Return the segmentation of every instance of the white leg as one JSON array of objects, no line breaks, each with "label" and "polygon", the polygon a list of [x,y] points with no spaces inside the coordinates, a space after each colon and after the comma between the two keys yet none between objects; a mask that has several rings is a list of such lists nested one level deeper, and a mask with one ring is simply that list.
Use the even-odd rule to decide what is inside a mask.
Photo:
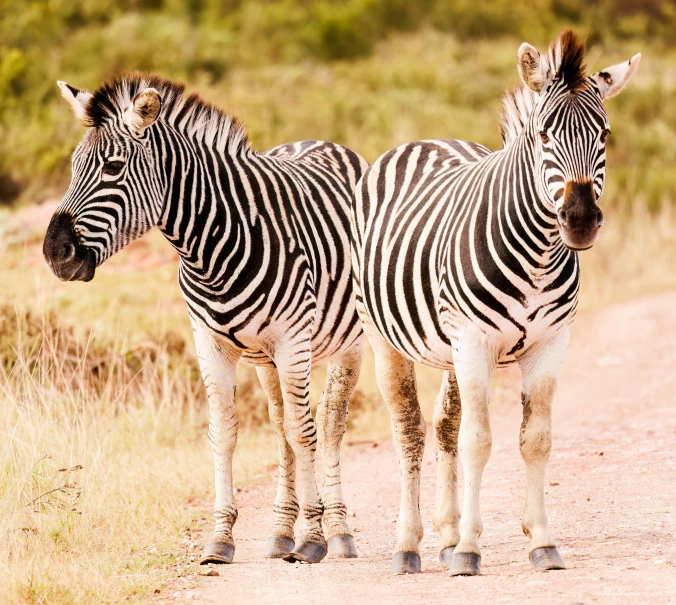
[{"label": "white leg", "polygon": [[559,376],[562,369],[569,338],[568,330],[558,335],[553,341],[532,348],[519,361],[523,377],[522,401],[523,405],[523,419],[520,432],[520,446],[521,454],[526,466],[526,500],[522,524],[523,531],[530,539],[530,560],[537,570],[561,569],[565,566],[548,531],[544,497],[546,465],[549,457],[552,443],[551,408]]},{"label": "white leg", "polygon": [[391,418],[393,438],[400,462],[401,478],[401,491],[400,512],[397,524],[397,542],[393,557],[392,568],[393,574],[416,573],[420,571],[419,544],[424,534],[419,505],[420,485],[420,474],[425,442],[425,422],[422,416],[418,400],[413,362],[406,359],[388,344],[372,325],[365,323],[364,328],[375,354],[376,378],[382,396],[388,408]]},{"label": "white leg", "polygon": [[284,428],[284,414],[283,397],[278,375],[277,368],[256,367],[258,378],[268,398],[268,405],[270,420],[278,438],[279,459],[277,492],[273,508],[274,520],[272,535],[268,541],[266,547],[265,556],[272,558],[280,558],[290,553],[294,547],[294,527],[299,511],[299,507],[295,489],[295,459],[293,451],[287,440]]},{"label": "white leg", "polygon": [[317,410],[317,422],[321,447],[324,479],[323,499],[324,503],[324,521],[327,531],[329,556],[351,558],[357,556],[353,538],[347,522],[347,511],[342,492],[340,469],[340,445],[347,427],[348,413],[348,403],[359,377],[361,362],[362,342],[330,362],[328,368],[326,385]]},{"label": "white leg", "polygon": [[301,513],[304,523],[304,528],[294,551],[284,558],[288,561],[319,562],[326,556],[327,547],[322,528],[323,505],[317,487],[314,465],[317,442],[317,430],[310,410],[309,399],[309,387],[311,364],[311,355],[309,341],[290,347],[280,348],[275,360],[278,368],[280,382],[284,403],[284,422],[286,437],[295,455]]},{"label": "white leg", "polygon": [[437,479],[435,510],[433,524],[439,535],[440,561],[449,566],[454,549],[460,538],[458,523],[460,516],[457,492],[457,471],[458,439],[461,417],[461,407],[460,396],[454,370],[445,371],[441,388],[435,403],[433,420],[436,451]]},{"label": "white leg", "polygon": [[462,414],[459,435],[459,454],[464,474],[464,485],[463,506],[460,522],[460,540],[455,549],[451,563],[451,575],[478,575],[480,571],[480,550],[478,541],[483,529],[480,510],[480,494],[482,474],[490,455],[492,444],[488,407],[491,375],[495,366],[487,351],[476,339],[469,338],[466,342],[458,342],[454,348],[454,363],[461,400]]},{"label": "white leg", "polygon": [[215,504],[214,508],[215,526],[212,539],[205,549],[200,563],[230,563],[233,559],[235,547],[232,535],[232,528],[238,516],[233,494],[232,460],[237,440],[238,421],[235,412],[235,372],[238,353],[217,340],[207,328],[193,321],[193,328],[198,358],[208,398],[209,410],[209,436],[215,463]]}]

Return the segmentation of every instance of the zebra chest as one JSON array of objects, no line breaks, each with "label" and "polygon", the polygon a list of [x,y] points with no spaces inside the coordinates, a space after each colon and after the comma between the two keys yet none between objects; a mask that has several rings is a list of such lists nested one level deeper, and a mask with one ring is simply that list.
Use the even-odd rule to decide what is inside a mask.
[{"label": "zebra chest", "polygon": [[576,299],[562,298],[559,294],[546,291],[534,291],[519,299],[506,297],[500,301],[501,305],[486,305],[482,307],[454,304],[441,305],[440,318],[446,336],[459,347],[466,346],[462,343],[479,341],[483,343],[482,348],[502,366],[515,362],[522,354],[535,344],[548,339],[563,326],[569,324],[573,319]]}]

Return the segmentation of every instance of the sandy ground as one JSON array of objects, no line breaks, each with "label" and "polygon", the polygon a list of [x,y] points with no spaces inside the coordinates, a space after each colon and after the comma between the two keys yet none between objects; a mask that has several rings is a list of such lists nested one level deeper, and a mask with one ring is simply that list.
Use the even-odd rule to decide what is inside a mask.
[{"label": "sandy ground", "polygon": [[426,534],[421,549],[424,572],[416,576],[390,576],[390,555],[394,543],[399,491],[398,463],[391,443],[345,446],[343,472],[345,491],[360,558],[355,560],[328,560],[313,566],[264,560],[261,555],[271,524],[270,507],[275,493],[272,481],[238,493],[240,516],[234,532],[237,543],[236,563],[218,567],[219,576],[202,578],[198,588],[168,593],[198,603],[358,603],[627,603],[676,603],[675,487],[676,483],[676,293],[624,305],[578,319],[565,373],[556,397],[554,417],[554,447],[548,468],[547,500],[551,529],[569,569],[536,574],[528,563],[527,541],[521,532],[520,523],[525,488],[524,467],[517,447],[521,408],[519,400],[492,410],[493,452],[483,478],[482,505],[485,528],[481,539],[483,577],[452,578],[437,561],[437,539],[431,525],[435,486],[435,465],[430,433],[425,454],[421,503]]}]

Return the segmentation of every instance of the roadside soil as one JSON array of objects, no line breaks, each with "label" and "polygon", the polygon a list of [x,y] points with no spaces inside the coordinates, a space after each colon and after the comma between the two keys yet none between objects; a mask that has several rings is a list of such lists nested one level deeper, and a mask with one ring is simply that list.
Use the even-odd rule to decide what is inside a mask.
[{"label": "roadside soil", "polygon": [[242,491],[237,497],[240,514],[235,530],[237,549],[233,565],[214,567],[220,575],[201,579],[198,589],[170,591],[165,598],[204,603],[317,603],[328,604],[415,603],[676,603],[676,553],[674,513],[676,486],[676,292],[623,305],[579,318],[554,406],[554,447],[548,467],[547,502],[551,529],[569,569],[537,574],[528,564],[528,544],[520,528],[526,477],[518,448],[521,407],[518,399],[492,410],[493,450],[483,479],[482,577],[452,578],[437,561],[437,540],[431,524],[435,487],[435,463],[430,431],[425,454],[421,506],[426,531],[421,550],[424,572],[414,576],[391,576],[390,567],[399,499],[399,475],[396,455],[391,443],[344,445],[343,474],[345,494],[360,556],[353,560],[326,560],[314,566],[266,560],[260,555],[271,527],[271,506],[275,492],[273,480]]}]

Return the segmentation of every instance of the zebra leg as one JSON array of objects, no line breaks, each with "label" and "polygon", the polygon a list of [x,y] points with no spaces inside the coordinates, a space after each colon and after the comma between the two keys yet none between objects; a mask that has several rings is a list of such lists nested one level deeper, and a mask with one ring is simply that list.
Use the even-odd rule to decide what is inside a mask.
[{"label": "zebra leg", "polygon": [[286,436],[295,456],[300,499],[300,509],[304,522],[304,529],[293,551],[282,558],[290,562],[299,561],[309,563],[317,563],[323,559],[328,551],[322,528],[323,505],[317,486],[315,471],[315,457],[317,442],[317,433],[309,403],[309,386],[311,366],[311,355],[308,342],[302,348],[280,351],[276,358],[284,404],[284,423]]},{"label": "zebra leg", "polygon": [[367,323],[364,328],[375,355],[376,379],[382,396],[390,413],[394,444],[399,458],[401,477],[400,512],[397,524],[397,540],[392,561],[392,571],[395,575],[421,572],[419,544],[424,534],[419,505],[420,485],[420,476],[425,440],[425,424],[417,398],[416,381],[413,363],[392,348],[373,326]]},{"label": "zebra leg", "polygon": [[340,469],[340,445],[347,427],[348,411],[348,403],[359,377],[361,365],[362,342],[329,363],[326,385],[317,410],[317,422],[322,453],[324,484],[323,498],[324,502],[324,520],[328,536],[328,551],[330,557],[351,558],[358,557],[352,534],[347,523],[347,511],[342,492]]},{"label": "zebra leg", "polygon": [[463,507],[460,522],[460,539],[454,551],[450,567],[450,575],[480,575],[480,563],[481,555],[478,541],[483,529],[480,510],[480,493],[482,474],[490,455],[492,444],[488,407],[488,400],[490,389],[490,380],[494,365],[489,360],[484,349],[473,342],[463,343],[454,346],[454,363],[461,400],[462,411],[458,441],[460,458],[464,473]]},{"label": "zebra leg", "polygon": [[299,508],[295,490],[295,460],[293,451],[287,440],[284,429],[284,412],[282,392],[276,368],[258,367],[256,369],[259,380],[268,398],[268,405],[270,420],[277,435],[279,451],[278,484],[273,510],[274,514],[274,522],[272,534],[266,545],[265,556],[271,558],[280,558],[289,554],[294,549],[294,526],[298,516]]},{"label": "zebra leg", "polygon": [[237,517],[237,510],[233,496],[232,459],[237,440],[238,421],[235,412],[235,373],[238,354],[216,341],[206,328],[193,323],[197,354],[208,398],[209,410],[209,436],[215,463],[215,528],[211,540],[206,546],[200,563],[232,563],[235,547],[232,535],[232,529]]},{"label": "zebra leg", "polygon": [[453,552],[460,538],[458,524],[460,516],[457,491],[457,470],[458,438],[461,416],[460,396],[454,370],[444,372],[442,386],[435,403],[433,420],[436,451],[437,479],[435,512],[432,523],[439,535],[440,554],[439,559],[442,564],[450,565]]},{"label": "zebra leg", "polygon": [[568,333],[560,336],[552,343],[537,348],[519,360],[523,377],[522,401],[523,405],[523,418],[520,431],[520,451],[526,466],[526,500],[522,523],[523,532],[530,538],[529,557],[534,568],[539,571],[565,569],[565,565],[548,531],[545,507],[545,472],[552,445],[551,408],[559,375],[562,368],[568,341]]}]

